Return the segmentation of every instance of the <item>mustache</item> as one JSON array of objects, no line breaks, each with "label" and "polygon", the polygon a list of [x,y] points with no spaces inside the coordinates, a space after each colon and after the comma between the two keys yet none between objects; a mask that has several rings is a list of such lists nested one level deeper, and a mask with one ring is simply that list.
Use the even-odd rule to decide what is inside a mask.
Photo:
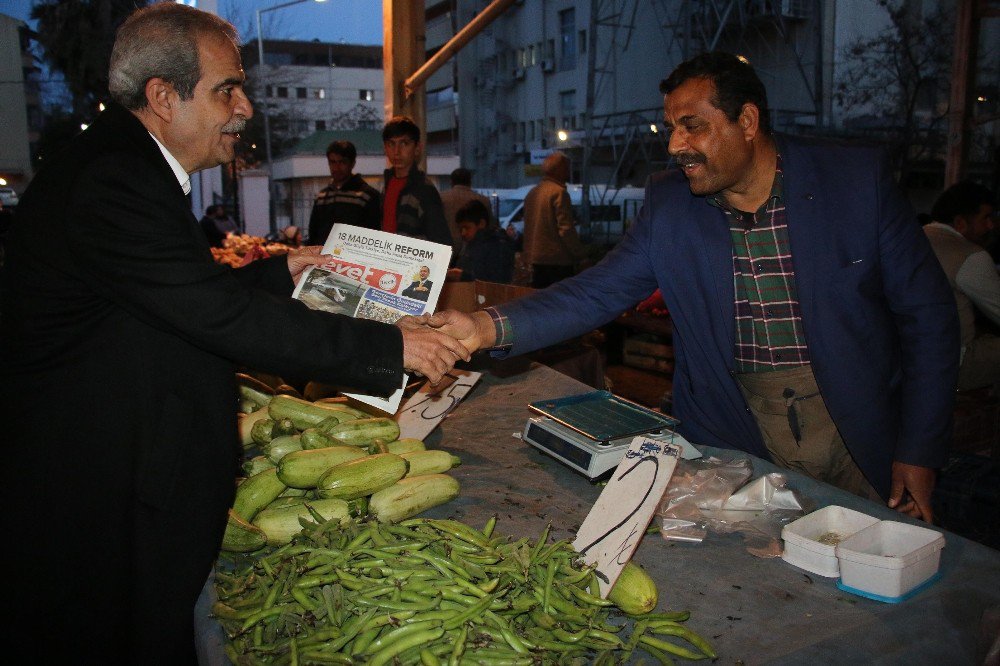
[{"label": "mustache", "polygon": [[222,133],[238,133],[243,131],[246,127],[247,123],[247,118],[240,116],[238,116],[223,126],[221,130]]},{"label": "mustache", "polygon": [[698,164],[705,163],[706,159],[703,155],[695,153],[679,153],[673,156],[676,163],[681,164]]}]

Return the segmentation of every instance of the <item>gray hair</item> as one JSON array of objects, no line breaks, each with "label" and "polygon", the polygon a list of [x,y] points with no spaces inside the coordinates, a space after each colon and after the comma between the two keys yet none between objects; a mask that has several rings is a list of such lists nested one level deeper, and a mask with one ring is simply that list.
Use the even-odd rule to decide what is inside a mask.
[{"label": "gray hair", "polygon": [[131,14],[118,30],[111,57],[109,71],[109,92],[114,100],[132,111],[146,107],[145,86],[151,78],[161,78],[173,86],[182,100],[190,99],[201,76],[198,45],[198,38],[206,34],[213,34],[230,39],[238,49],[238,33],[231,24],[213,14],[171,2],[164,2],[140,9]]}]

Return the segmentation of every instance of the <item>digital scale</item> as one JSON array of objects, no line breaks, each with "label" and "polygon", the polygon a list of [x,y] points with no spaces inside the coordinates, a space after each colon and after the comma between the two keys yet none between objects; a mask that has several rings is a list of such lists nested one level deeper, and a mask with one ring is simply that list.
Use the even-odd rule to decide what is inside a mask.
[{"label": "digital scale", "polygon": [[689,459],[701,457],[701,453],[674,430],[679,423],[677,419],[648,409],[619,397],[607,391],[596,391],[585,394],[529,403],[529,409],[541,415],[528,418],[522,437],[526,442],[592,479],[618,466],[635,435],[643,435],[653,440],[672,443],[682,448],[682,458]]}]

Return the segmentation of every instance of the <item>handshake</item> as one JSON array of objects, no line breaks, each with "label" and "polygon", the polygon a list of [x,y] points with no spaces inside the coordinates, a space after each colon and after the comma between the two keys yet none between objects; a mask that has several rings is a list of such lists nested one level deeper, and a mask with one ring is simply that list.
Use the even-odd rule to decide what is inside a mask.
[{"label": "handshake", "polygon": [[436,313],[402,317],[396,323],[403,336],[403,365],[405,370],[415,372],[426,376],[432,386],[438,384],[459,359],[469,361],[472,353],[495,343],[496,333],[493,321],[488,313],[481,311],[470,314],[452,310],[446,310]]}]

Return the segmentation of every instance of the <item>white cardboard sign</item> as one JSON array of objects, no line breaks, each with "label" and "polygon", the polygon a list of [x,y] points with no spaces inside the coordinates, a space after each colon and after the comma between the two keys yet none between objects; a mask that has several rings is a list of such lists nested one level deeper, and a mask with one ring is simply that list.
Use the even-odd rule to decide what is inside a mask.
[{"label": "white cardboard sign", "polygon": [[581,526],[572,545],[588,564],[595,564],[602,597],[606,597],[637,546],[673,474],[683,449],[677,445],[638,436],[633,439],[622,460]]},{"label": "white cardboard sign", "polygon": [[395,416],[400,428],[400,438],[414,438],[423,440],[459,403],[471,390],[483,373],[464,370],[453,369],[439,385],[435,387],[425,384],[400,407]]}]

